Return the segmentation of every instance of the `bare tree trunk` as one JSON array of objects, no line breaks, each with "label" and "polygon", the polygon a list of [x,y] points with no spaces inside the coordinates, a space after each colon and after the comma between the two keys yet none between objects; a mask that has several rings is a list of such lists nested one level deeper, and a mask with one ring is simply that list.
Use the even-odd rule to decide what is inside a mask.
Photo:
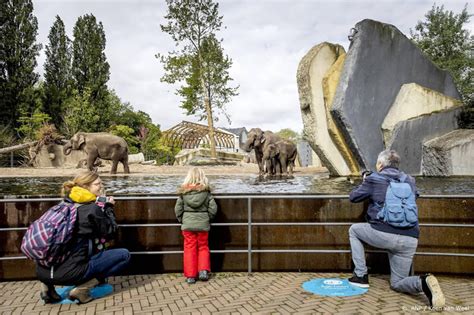
[{"label": "bare tree trunk", "polygon": [[36,145],[36,143],[39,141],[32,141],[34,142],[30,142],[17,145],[9,147],[4,148],[0,148],[0,154],[8,153],[11,152],[22,149],[30,147]]},{"label": "bare tree trunk", "polygon": [[207,116],[209,132],[210,145],[211,159],[217,160],[216,144],[215,141],[214,134],[213,119],[212,110],[206,87],[205,82],[201,74],[201,83],[204,94],[204,101],[207,114]]}]

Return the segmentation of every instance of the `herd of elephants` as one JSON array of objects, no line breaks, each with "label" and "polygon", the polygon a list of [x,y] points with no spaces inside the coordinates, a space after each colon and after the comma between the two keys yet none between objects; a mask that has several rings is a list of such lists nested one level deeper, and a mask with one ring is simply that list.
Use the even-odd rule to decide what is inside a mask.
[{"label": "herd of elephants", "polygon": [[[289,140],[283,139],[276,134],[270,131],[263,131],[259,128],[252,128],[247,135],[247,140],[244,146],[244,150],[248,152],[254,150],[259,169],[259,174],[275,175],[279,174],[292,175],[297,153],[296,144]],[[121,162],[124,168],[124,173],[130,173],[128,162],[128,156],[129,152],[127,142],[121,137],[108,133],[90,133],[78,132],[71,137],[65,144],[63,148],[63,153],[68,156],[72,150],[83,150],[87,155],[86,164],[91,171],[96,167],[98,159],[108,160],[112,161],[111,174],[116,174],[118,163]]]}]

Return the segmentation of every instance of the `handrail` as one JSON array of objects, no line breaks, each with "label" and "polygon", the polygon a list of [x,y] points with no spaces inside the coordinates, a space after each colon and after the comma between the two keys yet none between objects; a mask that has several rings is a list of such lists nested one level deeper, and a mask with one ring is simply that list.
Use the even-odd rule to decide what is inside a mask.
[{"label": "handrail", "polygon": [[[252,222],[252,200],[257,199],[325,199],[329,198],[334,199],[347,199],[348,195],[288,195],[215,195],[216,199],[247,199],[247,222],[211,223],[212,226],[247,226],[247,249],[211,250],[211,253],[247,253],[248,257],[248,273],[252,273],[252,253],[304,253],[327,254],[346,254],[351,252],[350,249],[256,249],[252,248],[252,227],[257,226],[347,226],[360,222]],[[176,196],[115,196],[114,200],[165,200],[176,199]],[[416,252],[415,255],[428,256],[474,257],[474,254],[466,253],[440,252]],[[125,228],[136,227],[179,227],[180,223],[146,223],[144,224],[119,224],[119,227]],[[62,198],[17,198],[15,199],[0,199],[0,203],[17,202],[35,202],[58,201]],[[474,228],[474,224],[426,223],[420,223],[420,227]],[[138,255],[159,255],[182,254],[182,250],[169,251],[141,251],[131,252],[131,254]],[[474,195],[451,195],[447,196],[429,195],[425,195],[420,198],[465,198],[469,199],[474,198]],[[17,231],[27,230],[27,227],[10,227],[6,228],[0,228],[0,232]],[[10,260],[27,259],[27,256],[1,256],[0,261],[5,260]],[[387,251],[379,250],[367,250],[368,253],[384,253]]]}]

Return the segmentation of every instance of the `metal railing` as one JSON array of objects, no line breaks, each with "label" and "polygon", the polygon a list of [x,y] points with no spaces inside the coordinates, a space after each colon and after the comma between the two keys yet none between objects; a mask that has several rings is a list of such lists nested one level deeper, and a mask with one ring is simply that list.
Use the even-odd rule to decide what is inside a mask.
[{"label": "metal railing", "polygon": [[[211,253],[247,253],[248,257],[248,273],[252,273],[252,253],[302,253],[325,254],[346,254],[351,252],[350,249],[261,249],[253,249],[252,244],[252,227],[263,226],[349,226],[358,222],[252,222],[252,200],[259,199],[348,199],[348,195],[216,195],[215,199],[247,199],[247,222],[211,223],[211,226],[247,226],[247,249],[219,250],[211,250]],[[176,199],[176,196],[116,196],[114,200],[165,200]],[[440,252],[416,252],[415,255],[424,256],[474,257],[474,254],[466,253]],[[145,224],[119,224],[119,227],[125,228],[138,227],[180,227],[180,223],[147,223]],[[428,223],[420,223],[419,226],[424,227],[472,228],[474,228],[474,224]],[[60,198],[31,198],[27,199],[0,199],[0,203],[17,202],[60,201]],[[130,253],[136,255],[159,255],[182,254],[183,250],[173,250],[171,251],[136,251]],[[446,196],[432,195],[424,195],[419,198],[459,198],[474,199],[474,195],[450,195]],[[0,228],[0,232],[6,231],[18,231],[27,230],[27,227],[10,227],[8,228]],[[26,256],[3,256],[0,260],[11,260],[26,259]],[[367,250],[368,253],[387,253],[383,250]]]}]

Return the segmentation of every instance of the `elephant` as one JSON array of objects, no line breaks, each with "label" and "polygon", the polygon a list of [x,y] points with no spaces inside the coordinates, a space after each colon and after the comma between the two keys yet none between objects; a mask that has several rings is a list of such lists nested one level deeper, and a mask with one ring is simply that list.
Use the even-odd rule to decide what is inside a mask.
[{"label": "elephant", "polygon": [[286,175],[292,175],[296,157],[297,155],[297,150],[296,145],[292,142],[288,140],[282,140],[272,143],[264,147],[263,158],[266,164],[274,165],[277,173],[286,173]]},{"label": "elephant", "polygon": [[64,146],[63,150],[65,155],[71,154],[71,150],[83,150],[88,155],[87,160],[87,165],[89,170],[93,171],[96,159],[98,158],[106,160],[112,160],[111,174],[116,174],[118,162],[122,162],[124,169],[124,173],[130,173],[128,162],[128,147],[127,143],[123,138],[107,133],[90,133],[78,132],[72,136],[72,137]]},{"label": "elephant", "polygon": [[259,167],[259,172],[262,176],[265,172],[263,161],[263,151],[265,146],[278,141],[281,140],[279,136],[270,131],[263,132],[260,128],[252,128],[247,135],[247,140],[243,147],[246,152],[250,152],[253,149],[255,152],[257,163]]}]

